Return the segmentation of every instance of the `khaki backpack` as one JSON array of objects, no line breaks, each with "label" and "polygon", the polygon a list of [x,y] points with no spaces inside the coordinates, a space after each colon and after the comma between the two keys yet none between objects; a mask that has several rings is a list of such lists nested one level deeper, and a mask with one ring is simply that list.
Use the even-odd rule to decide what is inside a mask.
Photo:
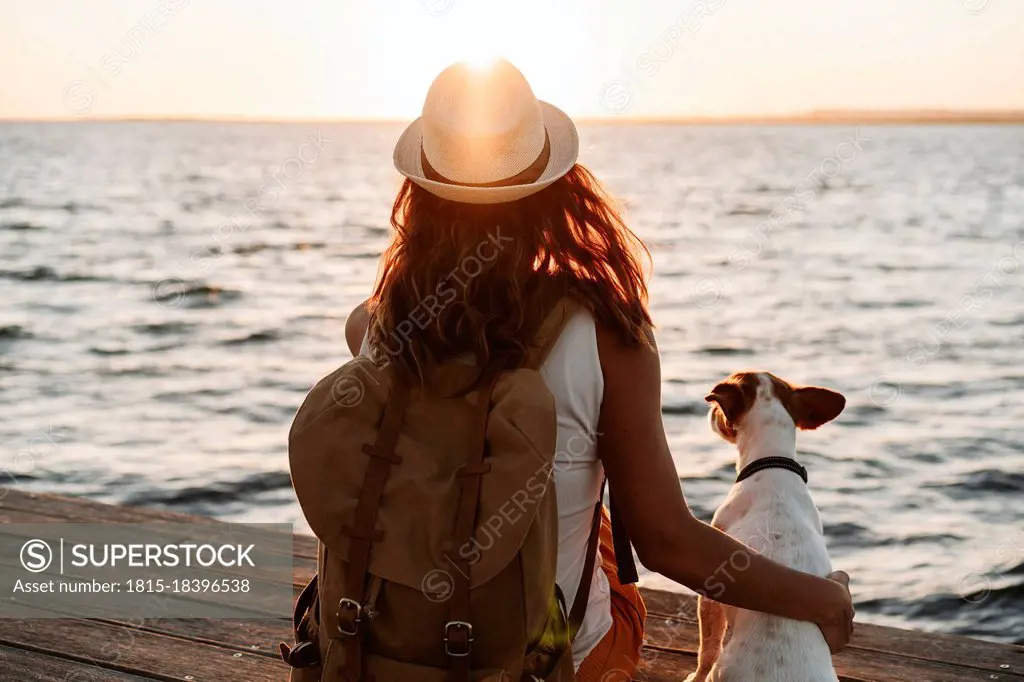
[{"label": "khaki backpack", "polygon": [[596,554],[599,502],[581,583],[570,615],[555,581],[558,543],[558,517],[552,469],[556,443],[555,401],[538,370],[574,309],[568,300],[559,303],[546,319],[523,367],[503,373],[469,393],[479,369],[454,363],[432,367],[422,387],[398,381],[390,368],[359,356],[315,384],[295,417],[289,436],[290,473],[301,508],[318,541],[318,573],[297,599],[294,617],[295,646],[281,645],[283,659],[292,666],[291,682],[529,682],[574,680],[570,640],[583,620]]}]

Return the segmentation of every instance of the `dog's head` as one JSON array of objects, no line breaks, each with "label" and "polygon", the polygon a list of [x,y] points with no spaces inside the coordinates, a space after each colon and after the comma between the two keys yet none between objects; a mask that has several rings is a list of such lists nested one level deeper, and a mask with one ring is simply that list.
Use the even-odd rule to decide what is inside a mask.
[{"label": "dog's head", "polygon": [[837,417],[845,407],[845,398],[838,392],[815,386],[795,386],[767,372],[740,372],[732,375],[722,383],[717,384],[704,399],[711,404],[709,419],[712,430],[729,442],[735,443],[739,433],[754,414],[762,414],[769,418],[789,418],[797,429],[815,429]]}]

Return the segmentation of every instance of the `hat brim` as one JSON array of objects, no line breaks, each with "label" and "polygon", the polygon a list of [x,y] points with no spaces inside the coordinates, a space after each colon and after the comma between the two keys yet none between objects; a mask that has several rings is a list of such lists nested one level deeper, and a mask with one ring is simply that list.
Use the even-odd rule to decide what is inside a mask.
[{"label": "hat brim", "polygon": [[439,182],[426,178],[423,170],[421,153],[422,135],[422,119],[418,118],[406,128],[396,145],[393,158],[395,167],[400,173],[436,196],[455,202],[477,204],[491,204],[515,201],[540,191],[564,176],[573,166],[578,158],[579,142],[577,130],[569,116],[551,104],[539,100],[544,125],[546,129],[550,146],[549,164],[534,182],[527,184],[492,187],[476,187]]}]

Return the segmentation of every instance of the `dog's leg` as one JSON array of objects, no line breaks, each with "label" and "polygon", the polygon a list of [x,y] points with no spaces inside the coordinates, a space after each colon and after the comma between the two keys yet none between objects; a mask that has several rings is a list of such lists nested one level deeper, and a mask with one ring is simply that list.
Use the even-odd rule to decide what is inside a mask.
[{"label": "dog's leg", "polygon": [[700,646],[698,656],[698,666],[697,671],[687,678],[686,682],[705,682],[713,667],[721,654],[726,627],[726,615],[724,607],[715,601],[702,597],[698,597],[698,611],[700,635]]}]

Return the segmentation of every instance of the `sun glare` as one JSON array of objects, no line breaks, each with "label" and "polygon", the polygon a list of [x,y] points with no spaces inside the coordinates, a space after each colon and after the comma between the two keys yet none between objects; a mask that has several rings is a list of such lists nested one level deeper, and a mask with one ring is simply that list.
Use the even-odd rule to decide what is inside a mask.
[{"label": "sun glare", "polygon": [[[450,10],[437,15],[424,11],[394,12],[387,3],[361,3],[357,5],[360,25],[367,27],[358,38],[374,75],[360,86],[375,109],[404,117],[414,117],[420,113],[427,88],[439,71],[454,63],[462,62],[477,72],[486,70],[501,58],[507,59],[526,75],[538,96],[572,109],[576,83],[567,83],[559,74],[578,68],[576,57],[585,53],[588,27],[585,14],[576,3],[554,3],[544,0],[523,0],[522,5],[485,0],[466,2],[434,3]],[[333,90],[339,106],[350,101],[348,82]],[[582,95],[589,101],[595,98],[592,87]],[[349,69],[341,69],[347,81]],[[544,15],[544,23],[535,19]]]},{"label": "sun glare", "polygon": [[473,54],[468,55],[462,60],[470,70],[482,72],[492,69],[501,56],[493,51],[487,53]]}]

